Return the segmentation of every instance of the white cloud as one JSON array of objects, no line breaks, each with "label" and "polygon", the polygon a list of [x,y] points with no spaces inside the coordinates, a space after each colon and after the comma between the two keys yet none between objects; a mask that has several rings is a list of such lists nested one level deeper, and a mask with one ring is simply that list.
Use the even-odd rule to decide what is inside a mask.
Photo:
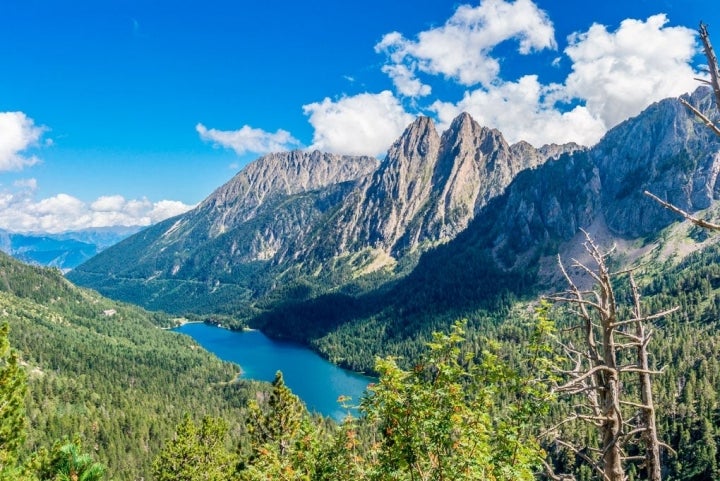
[{"label": "white cloud", "polygon": [[[480,85],[488,86],[497,78],[500,68],[498,60],[491,55],[493,48],[502,42],[511,39],[519,40],[519,53],[528,54],[533,51],[556,47],[553,25],[544,11],[540,10],[531,0],[518,0],[511,2],[500,0],[485,0],[475,7],[462,4],[443,26],[420,32],[415,40],[409,40],[397,32],[387,33],[375,47],[375,51],[386,53],[390,62],[383,70],[391,76],[398,91],[404,95],[413,95],[405,92],[416,71],[452,79],[465,86]],[[415,96],[425,94],[426,89],[414,88]],[[402,75],[397,75],[400,68]]]},{"label": "white cloud", "polygon": [[146,226],[185,212],[193,207],[177,201],[165,200],[154,202],[144,199],[134,199],[128,200],[119,195],[103,196],[88,204],[70,195],[62,193],[48,198],[36,200],[34,196],[36,182],[15,183],[19,190],[0,192],[0,228],[15,232],[38,232],[55,233],[96,227],[120,226]]},{"label": "white cloud", "polygon": [[45,129],[35,125],[33,120],[25,115],[23,112],[0,112],[0,171],[5,171],[20,170],[24,168],[38,163],[39,159],[34,156],[23,155],[23,152],[29,148],[37,144]]},{"label": "white cloud", "polygon": [[454,118],[462,112],[468,112],[479,124],[499,129],[508,141],[512,143],[523,140],[537,146],[552,142],[561,143],[573,141],[587,145],[594,144],[605,132],[605,126],[601,120],[595,117],[583,106],[578,106],[568,112],[561,112],[545,102],[545,97],[552,94],[559,86],[542,86],[536,75],[528,75],[515,82],[506,82],[496,85],[490,90],[478,89],[470,92],[466,92],[462,100],[455,104],[446,102],[437,101],[430,107],[437,115],[440,129],[446,129]]},{"label": "white cloud", "polygon": [[100,212],[109,212],[122,210],[122,209],[126,203],[126,201],[124,197],[120,195],[115,195],[111,196],[102,196],[92,203],[91,203],[90,207],[93,211]]},{"label": "white cloud", "polygon": [[280,129],[273,133],[267,132],[261,129],[257,129],[246,125],[238,130],[232,131],[223,131],[215,129],[207,129],[203,124],[199,123],[195,127],[202,140],[214,142],[217,145],[224,147],[233,149],[239,156],[249,152],[262,154],[272,152],[283,151],[298,147],[302,144],[288,132],[284,130]]},{"label": "white cloud", "polygon": [[189,210],[193,207],[185,204],[179,201],[165,200],[153,203],[151,210],[147,214],[150,219],[151,223],[155,223],[165,219],[179,215]]},{"label": "white cloud", "polygon": [[422,97],[431,94],[431,87],[423,83],[414,76],[413,70],[404,64],[383,65],[382,71],[387,74],[392,80],[398,92],[402,95],[410,97]]},{"label": "white cloud", "polygon": [[566,99],[583,99],[591,113],[603,120],[608,128],[638,113],[652,102],[668,97],[681,95],[696,88],[698,83],[692,78],[698,75],[690,66],[691,59],[696,52],[694,31],[684,27],[665,27],[668,21],[664,14],[650,16],[646,21],[626,19],[615,32],[608,32],[605,26],[593,24],[587,32],[577,33],[571,36],[565,52],[573,62],[572,70],[565,83],[563,94]]},{"label": "white cloud", "polygon": [[37,189],[37,180],[34,178],[29,178],[25,179],[20,179],[16,180],[13,184],[14,186],[28,191],[33,192]]},{"label": "white cloud", "polygon": [[309,148],[342,154],[355,155],[381,155],[413,120],[414,116],[406,112],[396,97],[389,91],[384,91],[377,94],[366,93],[343,97],[336,101],[326,98],[321,102],[304,105],[303,109],[314,129],[313,145]]},{"label": "white cloud", "polygon": [[[696,52],[694,31],[683,27],[666,27],[667,17],[661,14],[649,17],[646,21],[627,19],[613,32],[601,25],[594,24],[587,31],[575,33],[568,38],[569,46],[563,51],[572,63],[570,75],[560,84],[542,84],[536,75],[527,75],[516,81],[504,81],[498,77],[490,84],[466,91],[462,99],[455,103],[435,100],[429,109],[437,114],[441,128],[447,127],[454,116],[466,110],[481,124],[499,129],[510,142],[525,140],[535,145],[573,141],[587,145],[595,144],[609,128],[630,117],[638,114],[651,103],[667,97],[677,96],[696,88],[698,73],[693,71],[690,62]],[[571,102],[576,105],[570,109],[566,106]],[[554,59],[553,64],[559,64],[560,60]]]},{"label": "white cloud", "polygon": [[[477,5],[462,5],[440,26],[406,36],[398,32],[386,33],[374,48],[387,59],[381,70],[393,81],[394,90],[329,98],[302,106],[314,130],[311,148],[338,153],[382,155],[417,114],[435,113],[442,129],[459,113],[467,110],[480,124],[500,130],[510,142],[525,140],[535,145],[573,141],[587,145],[595,144],[609,128],[638,113],[652,102],[695,90],[697,73],[691,66],[696,47],[694,30],[682,27],[668,27],[664,13],[641,20],[625,19],[614,31],[597,24],[569,36],[561,54],[548,55],[547,64],[555,68],[570,67],[567,77],[555,83],[546,83],[534,72],[522,72],[512,80],[504,80],[495,48],[505,41],[517,46],[518,54],[527,55],[547,49],[557,50],[554,27],[547,14],[531,0],[480,0]],[[199,123],[197,129],[203,139],[234,149],[239,153],[287,149],[287,144],[300,145],[288,132],[280,130],[274,134],[246,126],[235,132],[209,130]],[[464,91],[460,100],[437,97],[437,92],[456,92],[459,85]],[[452,89],[438,88],[440,82],[453,83]]]}]

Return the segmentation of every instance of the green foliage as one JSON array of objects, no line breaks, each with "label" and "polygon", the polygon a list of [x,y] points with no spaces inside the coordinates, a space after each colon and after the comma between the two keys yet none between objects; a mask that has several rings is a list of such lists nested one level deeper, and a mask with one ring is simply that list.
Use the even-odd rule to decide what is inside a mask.
[{"label": "green foliage", "polygon": [[54,481],[99,481],[103,479],[106,469],[102,464],[95,462],[93,458],[90,454],[82,452],[82,448],[79,439],[73,442],[62,443],[56,443],[50,453],[41,454],[40,466],[38,469],[38,477],[43,480]]},{"label": "green foliage", "polygon": [[19,365],[17,354],[11,348],[8,338],[9,326],[6,322],[0,325],[0,479],[9,479],[9,474],[17,468],[18,457],[26,435],[25,398],[27,388],[25,374]]},{"label": "green foliage", "polygon": [[[240,432],[244,413],[243,408],[254,384],[236,380],[238,367],[214,358],[188,337],[158,328],[173,324],[168,316],[113,302],[94,293],[74,287],[55,270],[26,266],[0,254],[0,313],[11,326],[10,337],[22,360],[29,388],[25,407],[28,423],[27,440],[18,453],[22,458],[64,437],[77,434],[96,459],[108,467],[108,477],[119,481],[150,477],[150,466],[165,440],[170,437],[186,411],[200,417],[207,415],[226,418],[231,430]],[[111,316],[103,312],[115,311]]]},{"label": "green foliage", "polygon": [[153,464],[152,473],[156,481],[221,481],[229,478],[234,469],[237,460],[225,447],[228,428],[227,424],[220,418],[204,417],[198,427],[187,414],[177,429],[175,435],[163,448]]},{"label": "green foliage", "polygon": [[491,342],[477,360],[471,351],[462,351],[464,339],[461,325],[457,323],[449,335],[435,334],[428,353],[411,371],[400,369],[392,358],[377,361],[380,382],[371,388],[371,395],[364,400],[363,411],[381,436],[377,454],[378,464],[372,479],[467,479],[532,480],[544,454],[527,424],[535,416],[528,403],[534,404],[541,399],[531,394],[528,382],[507,366],[494,351],[496,347]]},{"label": "green foliage", "polygon": [[284,383],[282,374],[277,372],[267,402],[262,405],[255,401],[251,401],[248,410],[248,426],[249,436],[245,459],[241,463],[239,475],[241,480],[259,480],[272,479],[295,480],[313,479],[318,455],[318,428],[312,423],[304,405],[300,400]]}]

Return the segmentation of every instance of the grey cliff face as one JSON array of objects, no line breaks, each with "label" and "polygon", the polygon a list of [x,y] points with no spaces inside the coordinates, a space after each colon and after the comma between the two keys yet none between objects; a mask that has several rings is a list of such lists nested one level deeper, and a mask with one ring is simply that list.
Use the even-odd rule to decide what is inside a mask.
[{"label": "grey cliff face", "polygon": [[258,208],[268,201],[281,196],[288,196],[311,191],[364,177],[376,169],[378,164],[375,158],[364,156],[343,156],[315,151],[309,152],[297,151],[272,153],[260,158],[249,165],[200,204],[198,211],[214,219],[209,233],[210,237],[223,233],[228,229],[250,219],[256,215]]},{"label": "grey cliff face", "polygon": [[[498,130],[481,127],[466,113],[457,117],[446,132],[439,137],[431,118],[419,117],[393,145],[378,170],[363,182],[349,198],[327,229],[328,234],[321,239],[324,245],[311,248],[310,257],[319,258],[337,256],[367,248],[379,250],[396,258],[423,246],[450,240],[467,227],[468,223],[489,200],[502,193],[519,171],[537,166],[564,148],[559,146],[553,151],[541,152],[527,143],[511,148]],[[339,241],[331,246],[327,245],[333,238]]]},{"label": "grey cliff face", "polygon": [[439,147],[439,137],[430,118],[420,117],[405,130],[402,135],[391,147],[377,171],[362,182],[344,205],[331,228],[337,230],[339,241],[332,250],[332,254],[337,255],[364,247],[390,249],[404,233],[404,228],[425,204],[432,190],[431,179]]},{"label": "grey cliff face", "polygon": [[[708,207],[713,199],[718,198],[718,174],[720,170],[720,140],[676,99],[666,99],[649,107],[642,114],[619,125],[610,131],[606,135],[592,151],[592,157],[601,172],[603,211],[610,229],[619,235],[631,237],[643,236],[656,231],[677,220],[676,216],[642,194],[647,190],[687,211],[694,211]],[[713,111],[709,89],[700,88],[688,99],[710,115]]]},{"label": "grey cliff face", "polygon": [[[587,228],[597,219],[602,218],[612,234],[624,238],[636,238],[657,232],[679,218],[643,194],[647,190],[690,212],[705,208],[720,195],[720,140],[675,99],[666,99],[651,106],[638,116],[619,125],[607,133],[596,146],[586,149],[575,146],[546,146],[538,150],[551,158],[537,168],[518,174],[503,195],[476,216],[477,220],[470,228],[484,232],[478,241],[478,248],[491,249],[497,264],[505,269],[524,266],[539,252],[549,253],[561,242],[569,240],[582,228]],[[690,101],[710,115],[714,109],[709,90],[700,88],[691,96]],[[523,143],[514,145],[511,149],[528,149]]]}]

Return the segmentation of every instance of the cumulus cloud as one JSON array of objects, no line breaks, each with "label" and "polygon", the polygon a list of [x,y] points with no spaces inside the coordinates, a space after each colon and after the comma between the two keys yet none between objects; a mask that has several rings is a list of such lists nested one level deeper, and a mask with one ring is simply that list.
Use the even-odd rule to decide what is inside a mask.
[{"label": "cumulus cloud", "polygon": [[303,109],[314,129],[313,145],[309,148],[350,155],[381,155],[413,120],[414,116],[406,112],[396,97],[389,91],[383,91],[377,94],[365,93],[353,96],[346,96],[334,101],[327,97],[323,101],[304,105]]},{"label": "cumulus cloud", "polygon": [[20,170],[24,168],[38,163],[39,159],[32,155],[23,154],[24,151],[37,144],[45,130],[45,128],[35,125],[33,120],[25,115],[23,112],[0,112],[0,171],[7,171]]},{"label": "cumulus cloud", "polygon": [[569,38],[569,45],[564,51],[572,61],[572,71],[566,80],[563,95],[566,99],[582,99],[591,113],[604,121],[607,127],[611,127],[631,116],[635,115],[652,102],[671,96],[676,96],[695,89],[698,83],[692,78],[698,75],[690,66],[691,59],[696,52],[694,31],[684,27],[666,27],[668,20],[664,13],[649,17],[646,21],[625,19],[615,32],[609,32],[604,25],[593,24],[588,31],[574,34]]},{"label": "cumulus cloud", "polygon": [[519,53],[528,54],[533,51],[556,47],[553,25],[544,11],[540,10],[531,0],[518,0],[511,2],[500,0],[485,0],[477,6],[461,5],[445,24],[419,33],[416,40],[410,40],[397,32],[387,33],[375,47],[376,52],[387,54],[389,63],[384,70],[393,80],[398,91],[404,95],[414,96],[427,95],[429,87],[413,77],[417,71],[449,78],[467,87],[478,84],[489,86],[498,76],[500,69],[499,61],[492,56],[492,50],[503,41],[514,39],[519,42]]},{"label": "cumulus cloud", "polygon": [[[311,148],[339,153],[382,155],[417,114],[435,114],[441,128],[447,127],[453,118],[465,110],[483,125],[499,129],[510,142],[525,140],[535,145],[573,141],[587,145],[595,144],[609,128],[638,113],[652,102],[694,90],[699,73],[693,70],[692,59],[697,52],[694,30],[682,27],[668,27],[666,14],[658,14],[645,19],[625,19],[614,31],[597,23],[570,35],[559,53],[552,21],[532,0],[480,0],[477,5],[460,5],[451,17],[441,25],[407,36],[399,32],[388,32],[375,46],[375,51],[386,58],[382,70],[393,81],[393,90],[329,98],[302,106],[314,130]],[[285,130],[272,134],[246,126],[234,133],[209,130],[199,123],[197,129],[203,139],[234,149],[240,154],[247,151],[266,152],[271,144],[279,149],[296,142]],[[506,41],[515,46],[519,55],[528,55],[547,50],[548,64],[559,69],[569,67],[567,77],[548,84],[535,72],[519,72],[511,80],[503,77],[496,47]],[[463,90],[461,100],[432,97],[437,92],[452,91],[438,86],[443,81]]]},{"label": "cumulus cloud", "polygon": [[193,207],[177,201],[165,200],[153,203],[147,199],[126,199],[120,195],[103,196],[88,204],[70,195],[63,193],[39,200],[35,199],[36,184],[32,178],[29,182],[15,182],[16,190],[0,192],[0,228],[15,232],[38,232],[55,233],[92,228],[115,226],[146,226],[187,211]]},{"label": "cumulus cloud", "polygon": [[578,106],[567,112],[561,112],[546,100],[560,87],[556,85],[545,86],[539,83],[537,75],[527,75],[515,82],[503,82],[488,90],[479,89],[466,93],[461,101],[454,103],[437,101],[431,105],[430,109],[435,112],[439,120],[439,129],[446,129],[453,119],[462,112],[467,112],[481,125],[490,126],[501,131],[508,141],[512,143],[523,140],[537,146],[552,142],[561,143],[573,141],[587,145],[595,143],[605,132],[605,125],[601,120],[591,114],[585,106]]},{"label": "cumulus cloud", "polygon": [[[595,144],[609,128],[630,117],[638,114],[651,103],[667,97],[677,96],[696,88],[697,82],[693,79],[699,75],[691,66],[692,57],[696,52],[694,31],[683,27],[667,27],[668,18],[663,13],[644,20],[625,19],[615,31],[609,31],[605,26],[594,24],[586,31],[573,33],[569,38],[564,53],[571,64],[571,71],[562,83],[542,84],[537,75],[526,75],[515,81],[505,81],[498,77],[490,84],[467,90],[459,102],[434,101],[429,108],[439,119],[441,128],[446,127],[455,116],[464,111],[468,112],[481,124],[499,129],[511,142],[525,140],[535,145],[573,141],[587,145]],[[554,64],[561,62],[556,58]]]},{"label": "cumulus cloud", "polygon": [[212,142],[217,145],[227,148],[233,149],[239,156],[249,152],[262,154],[272,152],[283,151],[298,147],[302,144],[288,132],[284,130],[280,129],[273,133],[267,132],[261,129],[252,128],[248,124],[238,130],[232,131],[225,131],[214,129],[209,129],[199,122],[195,127],[202,140]]},{"label": "cumulus cloud", "polygon": [[403,64],[395,64],[393,65],[387,65],[383,66],[382,71],[390,76],[398,92],[402,95],[410,97],[423,97],[431,94],[431,87],[423,83],[414,76],[413,69]]}]

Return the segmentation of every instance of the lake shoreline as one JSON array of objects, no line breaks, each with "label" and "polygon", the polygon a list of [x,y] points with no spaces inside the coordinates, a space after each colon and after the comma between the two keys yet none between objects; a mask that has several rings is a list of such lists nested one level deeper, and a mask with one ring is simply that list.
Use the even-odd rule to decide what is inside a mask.
[{"label": "lake shoreline", "polygon": [[206,323],[200,322],[184,323],[173,330],[189,336],[205,349],[222,360],[234,363],[241,367],[242,372],[241,379],[270,382],[274,379],[276,371],[282,371],[286,383],[303,401],[311,412],[316,412],[340,421],[348,414],[348,410],[341,407],[337,400],[340,396],[350,396],[354,405],[359,403],[369,384],[377,380],[369,376],[342,368],[332,363],[307,346],[291,341],[273,339],[256,329],[234,330]]}]

